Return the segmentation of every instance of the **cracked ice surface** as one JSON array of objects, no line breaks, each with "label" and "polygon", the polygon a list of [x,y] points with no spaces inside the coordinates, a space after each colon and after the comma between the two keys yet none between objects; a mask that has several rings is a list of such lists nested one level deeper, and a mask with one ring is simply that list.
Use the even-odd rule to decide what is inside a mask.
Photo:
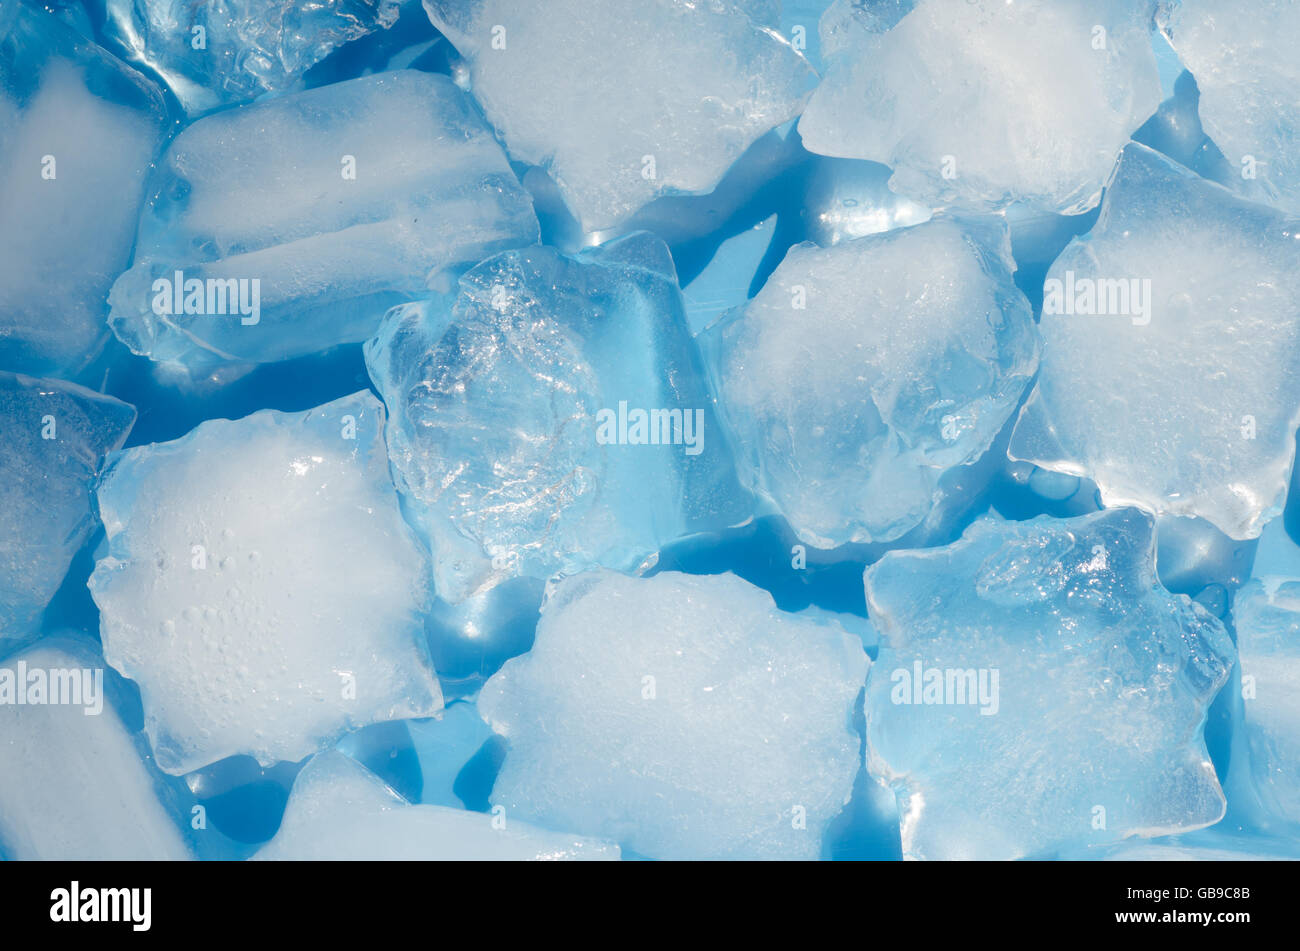
[{"label": "cracked ice surface", "polygon": [[586,232],[612,227],[659,194],[709,192],[750,143],[798,114],[816,74],[773,28],[774,12],[767,2],[660,0],[591,3],[586,0],[544,0],[522,4],[512,0],[424,0],[429,17],[468,61],[472,92],[516,159],[547,168]]},{"label": "cracked ice surface", "polygon": [[1183,0],[1162,8],[1161,27],[1187,69],[1194,75],[1199,92],[1199,117],[1205,130],[1238,174],[1233,176],[1233,187],[1254,200],[1264,201],[1293,214],[1300,214],[1300,96],[1300,67],[1295,54],[1295,43],[1300,34],[1300,6],[1290,0]]},{"label": "cracked ice surface", "polygon": [[1027,522],[978,521],[956,543],[943,548],[889,553],[864,573],[868,605],[883,642],[866,687],[868,769],[897,792],[904,855],[930,859],[1009,859],[1045,853],[1067,845],[1105,843],[1129,835],[1154,836],[1209,826],[1222,818],[1226,804],[1201,733],[1208,706],[1229,675],[1235,651],[1222,624],[1184,596],[1171,595],[1155,581],[1153,521],[1135,509],[1114,509],[1069,519],[1040,517]]},{"label": "cracked ice surface", "polygon": [[43,612],[67,573],[73,557],[89,539],[98,522],[92,507],[92,484],[104,454],[122,446],[137,416],[134,407],[113,398],[61,381],[36,379],[0,371],[0,525],[0,645],[7,639],[21,639],[36,632]]},{"label": "cracked ice surface", "polygon": [[[211,115],[187,127],[170,145],[150,183],[151,197],[142,218],[134,265],[112,286],[110,325],[130,349],[153,359],[203,367],[224,361],[271,363],[368,338],[386,308],[424,294],[441,269],[470,264],[495,251],[535,243],[539,230],[530,199],[516,179],[499,145],[464,93],[445,77],[406,70],[364,77]],[[216,296],[219,281],[243,282]],[[259,282],[254,310],[252,280]],[[202,289],[191,303],[190,287]]]},{"label": "cracked ice surface", "polygon": [[754,299],[700,336],[743,479],[750,488],[772,500],[804,541],[821,546],[896,539],[922,522],[938,500],[943,472],[977,460],[1012,414],[1036,368],[1038,340],[1029,304],[1011,280],[1014,268],[1005,226],[999,223],[938,220],[820,249],[810,245],[795,246]]},{"label": "cracked ice surface", "polygon": [[895,168],[891,188],[928,204],[997,207],[1019,200],[1043,210],[1072,214],[1094,206],[1119,149],[1160,104],[1160,85],[1149,33],[1154,4],[1135,0],[966,0],[918,0],[914,3],[838,0],[823,16],[820,27],[825,73],[798,125],[807,149],[822,154],[881,162]]},{"label": "cracked ice surface", "polygon": [[621,856],[617,845],[593,839],[541,829],[515,819],[442,806],[409,804],[370,771],[344,754],[332,751],[315,756],[297,777],[278,833],[255,857],[260,860],[328,861],[351,860],[386,861],[437,861],[616,860]]},{"label": "cracked ice surface", "polygon": [[1239,199],[1142,145],[1132,144],[1124,151],[1097,224],[1087,235],[1073,240],[1049,270],[1040,329],[1044,341],[1038,385],[1019,418],[1008,450],[1012,458],[1095,480],[1107,505],[1132,504],[1155,513],[1202,517],[1234,539],[1252,538],[1282,509],[1295,452],[1295,432],[1300,419],[1300,292],[1293,277],[1300,272],[1300,220]]},{"label": "cracked ice surface", "polygon": [[[1255,790],[1267,812],[1290,823],[1300,823],[1300,580],[1266,576],[1252,581],[1237,593],[1233,605],[1243,681],[1244,713],[1241,729]],[[1249,677],[1250,691],[1244,690]]]},{"label": "cracked ice surface", "polygon": [[209,420],[180,440],[129,449],[112,458],[102,478],[97,495],[108,538],[108,554],[98,562],[89,584],[102,615],[102,638],[107,662],[140,684],[149,735],[158,763],[167,772],[184,773],[240,752],[255,755],[262,764],[301,758],[329,744],[345,731],[382,720],[429,716],[441,710],[441,692],[425,657],[422,614],[428,607],[427,567],[420,546],[400,516],[382,443],[383,407],[368,393],[359,393],[302,413],[259,412],[238,421]]},{"label": "cracked ice surface", "polygon": [[861,641],[839,626],[777,611],[770,595],[733,576],[701,577],[669,573],[642,580],[600,570],[565,580],[548,596],[532,652],[509,661],[483,688],[478,705],[484,717],[508,741],[509,750],[493,791],[493,801],[531,822],[603,836],[636,853],[659,859],[817,858],[827,826],[845,806],[860,765],[858,738],[850,720],[868,663]]},{"label": "cracked ice surface", "polygon": [[[431,544],[437,593],[455,603],[515,575],[542,578],[602,566],[632,571],[664,543],[692,530],[724,527],[745,517],[726,444],[719,434],[667,249],[660,240],[642,232],[571,258],[546,247],[507,252],[484,262],[461,278],[457,293],[394,309],[365,351],[371,376],[390,409],[388,444],[398,488],[404,494],[407,514]],[[664,426],[635,427],[632,412],[677,412]]]},{"label": "cracked ice surface", "polygon": [[291,88],[304,72],[338,46],[379,29],[387,29],[397,20],[400,2],[391,0],[237,0],[198,2],[192,0],[107,0],[105,33],[121,45],[123,54],[165,82],[190,114]]}]

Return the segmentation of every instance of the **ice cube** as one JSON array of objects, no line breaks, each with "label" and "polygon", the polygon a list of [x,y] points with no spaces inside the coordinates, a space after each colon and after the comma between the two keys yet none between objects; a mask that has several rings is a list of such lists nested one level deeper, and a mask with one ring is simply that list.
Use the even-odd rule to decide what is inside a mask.
[{"label": "ice cube", "polygon": [[504,252],[462,276],[457,293],[394,309],[365,350],[371,376],[390,409],[388,447],[407,515],[431,543],[438,596],[454,604],[510,578],[572,574],[595,565],[632,571],[666,542],[690,531],[740,522],[749,512],[735,484],[729,449],[718,430],[668,252],[661,240],[643,232],[569,258],[547,247]]},{"label": "ice cube", "polygon": [[99,523],[92,509],[91,486],[104,454],[123,445],[137,415],[128,404],[69,383],[31,378],[0,371],[0,499],[0,617],[0,640],[24,638],[36,632],[43,611],[59,587],[75,554],[84,546]]},{"label": "ice cube", "polygon": [[392,25],[397,20],[401,0],[318,0],[309,4],[287,0],[224,0],[214,3],[185,0],[106,0],[104,34],[122,56],[170,86],[187,113],[194,114],[291,88],[307,70],[339,45]]},{"label": "ice cube", "polygon": [[467,60],[471,90],[516,160],[547,168],[586,232],[612,227],[659,194],[709,192],[750,143],[798,114],[816,74],[776,30],[770,3],[741,0],[714,0],[707,4],[668,0],[592,4],[583,0],[548,0],[522,5],[511,0],[424,0],[430,19]]},{"label": "ice cube", "polygon": [[50,15],[16,0],[0,0],[0,369],[40,375],[73,376],[96,356],[107,338],[105,298],[111,283],[129,261],[145,178],[162,138],[165,115],[161,95],[141,77]]},{"label": "ice cube", "polygon": [[473,104],[447,77],[406,70],[369,76],[210,115],[187,127],[171,144],[150,184],[151,198],[142,218],[134,265],[112,286],[110,323],[118,337],[138,354],[201,368],[222,362],[273,362],[360,341],[374,332],[386,307],[424,295],[442,269],[471,264],[498,250],[535,243],[539,231],[531,202]]},{"label": "ice cube", "polygon": [[329,745],[347,730],[384,720],[435,715],[441,707],[441,694],[423,646],[423,614],[428,605],[427,565],[420,545],[401,518],[382,443],[383,408],[370,393],[359,393],[302,413],[259,412],[238,421],[208,420],[180,440],[128,449],[110,460],[97,491],[109,543],[89,582],[101,612],[105,658],[141,686],[147,731],[160,767],[181,774],[237,753],[253,754],[263,765],[300,758]]},{"label": "ice cube", "polygon": [[1236,655],[1223,624],[1184,596],[1168,594],[1155,580],[1154,522],[1136,509],[1110,509],[1069,519],[1039,517],[1026,522],[979,520],[950,547],[889,553],[864,573],[869,610],[883,642],[867,683],[868,769],[897,791],[904,856],[929,859],[1007,859],[1037,855],[1072,845],[1108,843],[1130,835],[1153,836],[1206,827],[1222,818],[1226,805],[1202,735],[1208,707],[1228,676]]},{"label": "ice cube", "polygon": [[1161,5],[1161,29],[1195,79],[1200,94],[1199,115],[1204,128],[1234,170],[1233,187],[1254,200],[1265,201],[1292,214],[1300,214],[1300,101],[1296,94],[1300,73],[1294,50],[1295,37],[1300,36],[1300,7],[1291,0],[1185,0]]},{"label": "ice cube", "polygon": [[1255,794],[1271,820],[1300,825],[1300,580],[1271,576],[1252,580],[1235,595],[1233,610],[1241,668],[1244,717],[1240,727],[1241,743],[1233,749],[1241,749],[1248,760]]},{"label": "ice cube", "polygon": [[[128,730],[107,697],[104,662],[92,644],[59,636],[0,663],[0,776],[0,853],[10,860],[183,860],[192,856],[166,803],[160,779],[145,762],[147,751]],[[36,701],[37,685],[44,685]]]},{"label": "ice cube", "polygon": [[545,603],[534,650],[508,662],[484,687],[478,702],[482,714],[510,747],[491,798],[508,816],[605,837],[638,854],[659,859],[814,859],[821,853],[823,834],[848,801],[861,760],[852,715],[868,663],[861,641],[836,625],[777,610],[769,594],[731,575],[701,577],[668,572],[644,580],[600,570],[561,581]]},{"label": "ice cube", "polygon": [[799,130],[810,152],[882,162],[896,170],[890,185],[898,191],[933,206],[1000,207],[1017,199],[1042,210],[1072,214],[1094,206],[1121,147],[1160,104],[1160,83],[1149,35],[1154,3],[1130,0],[972,0],[960,4],[944,0],[867,0],[837,0],[823,16],[820,27],[825,76],[800,120]]},{"label": "ice cube", "polygon": [[1036,367],[1038,340],[1028,302],[1012,281],[1013,264],[1005,226],[999,221],[965,222],[943,219],[821,248],[806,244],[792,248],[757,297],[700,336],[743,480],[780,510],[805,542],[819,546],[895,539],[923,522],[937,501],[943,472],[976,461],[1009,419]]},{"label": "ice cube", "polygon": [[278,835],[254,857],[259,860],[332,861],[352,860],[461,861],[500,860],[617,860],[620,856],[618,846],[597,840],[541,829],[510,818],[435,805],[411,805],[373,774],[341,752],[326,752],[315,757],[297,777]]},{"label": "ice cube", "polygon": [[1300,409],[1300,290],[1292,278],[1300,268],[1299,222],[1263,206],[1247,203],[1136,142],[1125,148],[1096,227],[1067,247],[1048,272],[1040,331],[1045,342],[1036,389],[1022,411],[1009,447],[1011,457],[1064,473],[1087,476],[1097,482],[1105,505],[1136,505],[1154,513],[1202,517],[1233,539],[1253,538],[1281,510],[1293,462]]}]

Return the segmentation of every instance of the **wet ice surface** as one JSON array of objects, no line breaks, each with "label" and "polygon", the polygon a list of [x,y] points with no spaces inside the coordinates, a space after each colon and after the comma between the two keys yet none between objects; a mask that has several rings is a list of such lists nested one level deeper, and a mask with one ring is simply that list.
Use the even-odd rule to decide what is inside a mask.
[{"label": "wet ice surface", "polygon": [[807,244],[792,248],[765,286],[745,308],[731,313],[701,336],[724,420],[731,434],[739,468],[748,486],[774,503],[804,540],[820,546],[895,539],[921,523],[936,503],[944,470],[973,462],[987,448],[1015,408],[1036,367],[1038,341],[1029,305],[1012,280],[1013,265],[1005,229],[998,224],[943,220],[818,249]]},{"label": "wet ice surface", "polygon": [[130,449],[111,460],[97,493],[108,539],[108,553],[98,561],[89,585],[102,614],[102,635],[107,661],[140,685],[154,754],[163,770],[180,774],[237,753],[250,753],[264,764],[303,757],[327,746],[346,730],[388,719],[435,715],[442,696],[423,649],[423,616],[429,599],[425,556],[399,514],[382,443],[383,408],[366,392],[299,414],[264,411],[238,421],[210,420],[181,440]]},{"label": "wet ice surface", "polygon": [[666,246],[644,232],[570,258],[547,247],[509,252],[490,258],[462,277],[456,293],[393,310],[366,349],[368,368],[390,411],[388,444],[397,484],[413,522],[430,542],[438,596],[455,603],[510,578],[569,574],[597,565],[631,571],[666,542],[689,531],[739,522],[748,514],[735,487],[729,451],[718,430]]},{"label": "wet ice surface", "polygon": [[1202,517],[1233,538],[1252,538],[1281,510],[1295,453],[1295,430],[1300,421],[1300,291],[1291,277],[1300,269],[1300,221],[1239,199],[1139,144],[1126,147],[1098,222],[1087,235],[1072,242],[1050,268],[1044,294],[1043,353],[1037,387],[1020,417],[1009,450],[1012,457],[1096,480],[1107,505],[1134,504],[1153,512]]},{"label": "wet ice surface", "polygon": [[768,594],[734,577],[695,577],[671,572],[640,580],[602,571],[569,578],[548,596],[532,652],[508,662],[485,686],[478,703],[484,717],[507,741],[508,751],[491,797],[509,816],[607,838],[640,855],[655,858],[818,858],[825,830],[846,804],[860,760],[851,717],[868,663],[860,640],[833,623],[778,611]]},{"label": "wet ice surface", "polygon": [[107,338],[105,294],[129,259],[146,175],[163,138],[163,103],[160,95],[127,67],[43,13],[16,0],[0,2],[0,367],[43,376],[77,373],[98,353]]},{"label": "wet ice surface", "polygon": [[137,415],[133,407],[117,400],[62,381],[36,379],[0,371],[0,513],[0,644],[38,634],[41,615],[63,581],[73,557],[90,538],[98,523],[93,507],[92,484],[105,453],[122,446]]},{"label": "wet ice surface", "polygon": [[1266,202],[1294,214],[1300,214],[1300,103],[1296,95],[1300,75],[1293,44],[1300,32],[1300,8],[1288,0],[1183,0],[1162,9],[1161,26],[1182,62],[1195,78],[1200,94],[1199,115],[1206,132],[1222,152],[1233,171],[1232,186],[1251,199]]},{"label": "wet ice surface", "polygon": [[750,143],[798,114],[816,74],[774,29],[772,4],[735,0],[699,4],[675,0],[651,0],[635,4],[555,0],[526,4],[503,0],[425,0],[430,19],[468,61],[471,88],[514,158],[547,168],[586,232],[613,226],[660,193],[709,191]]},{"label": "wet ice surface", "polygon": [[122,54],[154,74],[171,89],[187,112],[193,114],[291,88],[306,70],[338,46],[376,30],[388,28],[398,19],[399,0],[318,0],[309,4],[286,0],[224,0],[214,3],[196,3],[189,0],[106,0],[106,34],[118,44]]},{"label": "wet ice surface", "polygon": [[151,198],[143,216],[133,266],[112,286],[110,323],[118,337],[138,354],[200,368],[225,361],[258,363],[284,360],[367,338],[388,306],[422,295],[441,269],[471,264],[494,251],[534,243],[538,226],[529,200],[492,135],[466,96],[446,78],[407,70],[366,77],[207,116],[187,128],[169,147],[150,183]]},{"label": "wet ice surface", "polygon": [[[177,860],[192,856],[143,757],[141,746],[104,694],[104,661],[90,645],[79,641],[46,642],[0,662],[0,772],[0,854],[11,860]],[[47,684],[66,683],[79,703],[52,703],[55,694],[46,693],[43,701],[18,704],[4,692],[25,678],[30,691],[37,670]]]},{"label": "wet ice surface", "polygon": [[330,752],[316,756],[298,776],[278,834],[255,857],[260,860],[400,860],[413,861],[498,860],[617,860],[620,856],[618,846],[600,840],[541,829],[511,818],[435,805],[414,805],[405,801],[376,776],[342,753]]},{"label": "wet ice surface", "polygon": [[1130,835],[1153,836],[1193,830],[1219,821],[1226,804],[1202,736],[1207,707],[1228,677],[1236,652],[1222,624],[1183,596],[1172,596],[1154,580],[1154,522],[1134,509],[1115,509],[1067,520],[1043,517],[1026,522],[978,521],[957,543],[944,548],[888,554],[864,575],[869,607],[883,644],[866,686],[868,769],[897,791],[904,856],[933,859],[1009,859],[1043,854],[1065,846],[1105,843]]},{"label": "wet ice surface", "polygon": [[1160,86],[1148,28],[1154,4],[1130,0],[1037,0],[1027,2],[918,0],[914,3],[863,3],[858,0],[837,0],[822,17],[820,28],[824,76],[798,125],[811,152],[883,162],[894,168],[893,188],[928,204],[989,208],[1019,200],[1044,210],[1072,213],[1094,206],[1120,148],[1160,103]]}]

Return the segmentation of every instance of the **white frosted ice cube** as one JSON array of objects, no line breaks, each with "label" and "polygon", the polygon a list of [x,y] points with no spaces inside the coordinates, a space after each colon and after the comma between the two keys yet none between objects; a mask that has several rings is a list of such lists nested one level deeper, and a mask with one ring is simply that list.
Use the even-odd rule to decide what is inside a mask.
[{"label": "white frosted ice cube", "polygon": [[478,704],[484,717],[510,746],[491,797],[510,816],[605,837],[640,855],[663,859],[818,858],[826,829],[848,801],[861,758],[851,715],[868,665],[861,641],[838,625],[777,610],[770,595],[732,575],[700,577],[669,572],[644,580],[599,570],[564,580],[545,603],[535,645],[528,654],[512,659],[484,686]]},{"label": "white frosted ice cube", "polygon": [[896,170],[890,185],[900,192],[934,206],[998,207],[1016,199],[1046,210],[1072,214],[1094,206],[1115,158],[1130,136],[1160,105],[1160,85],[1149,33],[1154,4],[1140,0],[916,0],[915,4],[884,0],[837,0],[823,16],[820,29],[825,75],[800,120],[799,130],[810,152],[882,162]]},{"label": "white frosted ice cube", "polygon": [[109,550],[96,566],[89,585],[101,612],[102,641],[108,663],[140,684],[149,735],[158,763],[167,772],[184,773],[237,753],[251,754],[264,764],[299,759],[326,746],[347,730],[382,720],[429,716],[442,709],[441,693],[423,648],[423,615],[429,601],[425,555],[400,514],[383,445],[383,407],[370,393],[359,393],[302,413],[259,412],[238,421],[208,420],[180,440],[128,449],[111,460],[97,492]]},{"label": "white frosted ice cube", "polygon": [[344,861],[617,860],[620,856],[618,846],[597,840],[545,830],[510,818],[435,805],[411,805],[361,765],[340,752],[326,752],[315,757],[297,776],[278,835],[254,857],[259,860]]},{"label": "white frosted ice cube", "polygon": [[425,294],[441,270],[470,264],[498,250],[535,243],[539,231],[531,202],[472,102],[445,76],[402,70],[367,76],[210,115],[187,127],[169,146],[153,178],[132,267],[112,286],[110,323],[118,337],[138,354],[199,367],[222,362],[273,362],[363,340],[374,331],[387,307]]},{"label": "white frosted ice cube", "polygon": [[[175,821],[160,798],[157,777],[150,772],[133,737],[104,695],[104,661],[89,644],[58,638],[0,662],[0,792],[0,848],[9,860],[180,860],[192,857]],[[42,679],[49,684],[42,703],[31,703],[31,686]],[[27,682],[23,704],[17,702],[17,682],[22,672]],[[81,702],[50,703],[56,698]],[[9,679],[14,694],[5,692]]]},{"label": "white frosted ice cube", "polygon": [[1159,514],[1200,516],[1234,539],[1253,538],[1282,507],[1295,455],[1295,431],[1300,422],[1300,290],[1294,278],[1300,271],[1300,220],[1238,198],[1136,142],[1125,148],[1096,226],[1064,249],[1047,274],[1040,331],[1044,340],[1038,384],[1019,417],[1008,451],[1013,458],[1096,481],[1105,505],[1134,505]]},{"label": "white frosted ice cube", "polygon": [[430,19],[468,61],[470,87],[515,159],[547,168],[586,232],[611,227],[660,194],[709,192],[750,143],[798,114],[815,74],[807,63],[774,28],[770,4],[740,0],[617,0],[592,4],[586,0],[424,0]]}]

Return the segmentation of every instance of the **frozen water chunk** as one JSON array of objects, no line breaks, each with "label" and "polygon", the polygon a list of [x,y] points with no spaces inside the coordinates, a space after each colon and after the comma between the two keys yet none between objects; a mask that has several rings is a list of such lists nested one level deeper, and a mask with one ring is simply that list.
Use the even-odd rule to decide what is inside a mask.
[{"label": "frozen water chunk", "polygon": [[161,140],[164,113],[161,95],[136,74],[47,14],[16,0],[0,0],[0,368],[39,375],[70,376],[86,367],[107,340],[105,297],[111,284],[129,260],[145,178]]},{"label": "frozen water chunk", "polygon": [[338,861],[347,860],[466,861],[499,860],[618,860],[621,855],[616,844],[540,829],[513,819],[436,805],[410,805],[372,773],[342,753],[328,752],[315,757],[297,777],[281,827],[275,838],[256,855],[258,860]]},{"label": "frozen water chunk", "polygon": [[[160,799],[157,775],[151,774],[134,739],[105,697],[104,660],[86,643],[60,639],[7,659],[0,666],[0,811],[0,853],[11,860],[178,860],[192,857],[175,822]],[[40,700],[35,700],[37,685],[45,685]]]},{"label": "frozen water chunk", "polygon": [[984,452],[1012,413],[1037,364],[1037,335],[1028,303],[1015,284],[1007,233],[1002,223],[938,220],[821,249],[806,244],[793,247],[761,291],[744,309],[732,313],[700,336],[743,477],[750,487],[773,501],[805,542],[820,546],[895,539],[922,522],[936,502],[939,479],[946,470],[972,462]]},{"label": "frozen water chunk", "polygon": [[1001,206],[1018,199],[1044,210],[1071,214],[1094,206],[1121,147],[1160,104],[1160,84],[1149,32],[1154,5],[1140,0],[968,0],[919,0],[915,2],[839,0],[823,15],[820,29],[825,75],[798,124],[806,147],[816,153],[877,161],[894,167],[893,188],[931,205]]},{"label": "frozen water chunk", "polygon": [[1300,101],[1295,93],[1300,84],[1300,64],[1295,55],[1295,38],[1300,35],[1300,7],[1291,0],[1185,0],[1162,6],[1161,28],[1194,78],[1200,91],[1199,116],[1206,131],[1237,172],[1233,185],[1254,200],[1265,201],[1293,214],[1300,214]]},{"label": "frozen water chunk", "polygon": [[250,753],[262,763],[301,759],[353,728],[383,720],[430,716],[442,708],[440,691],[423,651],[423,613],[429,601],[425,557],[399,512],[382,443],[383,407],[365,392],[301,413],[259,412],[238,421],[208,420],[180,440],[125,450],[110,462],[97,493],[108,537],[108,554],[97,563],[89,585],[101,612],[105,659],[141,687],[149,738],[161,768],[182,774],[236,753]]},{"label": "frozen water chunk", "polygon": [[1227,679],[1234,660],[1234,647],[1220,622],[1183,596],[1170,595],[1154,579],[1154,522],[1135,509],[1114,509],[1069,519],[1037,518],[1027,522],[977,521],[959,541],[942,549],[888,553],[864,574],[868,604],[883,643],[867,685],[868,769],[897,791],[904,855],[929,859],[1008,859],[1034,855],[1075,843],[1109,842],[1130,835],[1153,836],[1204,827],[1220,820],[1226,804],[1201,735],[1208,705]]},{"label": "frozen water chunk", "polygon": [[192,114],[290,88],[313,65],[338,46],[380,29],[388,29],[398,19],[399,0],[319,0],[310,4],[289,0],[223,0],[213,3],[188,0],[107,0],[105,33],[126,58],[158,76],[175,93],[183,108]]},{"label": "frozen water chunk", "polygon": [[1240,658],[1244,704],[1244,720],[1241,730],[1257,797],[1269,815],[1293,823],[1300,823],[1300,580],[1269,577],[1250,581],[1235,597],[1233,609]]},{"label": "frozen water chunk", "polygon": [[137,415],[130,405],[69,383],[35,379],[0,371],[0,502],[0,601],[0,645],[8,638],[23,638],[35,632],[43,611],[59,587],[75,554],[83,547],[98,523],[92,510],[91,485],[104,454],[123,445]]},{"label": "frozen water chunk", "polygon": [[400,70],[361,78],[216,114],[191,125],[171,143],[151,184],[151,199],[142,219],[134,266],[112,287],[110,322],[119,338],[138,354],[199,367],[222,361],[273,362],[363,340],[373,333],[385,308],[424,294],[441,269],[473,263],[494,252],[536,242],[538,227],[529,197],[517,181],[501,149],[467,97],[444,76]]},{"label": "frozen water chunk", "polygon": [[431,19],[468,61],[472,91],[515,159],[547,168],[586,232],[611,227],[660,194],[709,192],[750,143],[798,114],[816,74],[776,31],[770,3],[714,0],[706,4],[672,0],[591,4],[585,0],[554,0],[525,4],[509,0],[424,0]]},{"label": "frozen water chunk", "polygon": [[478,703],[484,717],[510,746],[491,799],[507,812],[552,828],[569,828],[613,839],[637,854],[660,859],[816,859],[821,851],[823,833],[847,802],[860,764],[859,741],[850,721],[868,662],[860,640],[836,625],[777,611],[770,595],[731,575],[700,577],[669,572],[640,580],[601,570],[562,581],[545,604],[534,650],[510,661],[484,686]]},{"label": "frozen water chunk", "polygon": [[1293,277],[1300,269],[1299,221],[1239,199],[1139,144],[1126,147],[1096,227],[1070,244],[1048,271],[1040,329],[1045,345],[1037,387],[1022,412],[1010,444],[1011,457],[1095,480],[1107,505],[1132,504],[1156,513],[1200,516],[1234,539],[1252,538],[1281,509],[1293,461],[1300,406],[1300,290]]},{"label": "frozen water chunk", "polygon": [[458,293],[394,309],[365,351],[371,377],[390,408],[389,451],[407,514],[431,543],[438,595],[454,604],[513,576],[544,578],[597,565],[629,571],[681,533],[740,522],[748,513],[736,488],[728,447],[718,431],[666,246],[643,232],[570,258],[547,247],[510,251],[484,262],[460,278]]}]

